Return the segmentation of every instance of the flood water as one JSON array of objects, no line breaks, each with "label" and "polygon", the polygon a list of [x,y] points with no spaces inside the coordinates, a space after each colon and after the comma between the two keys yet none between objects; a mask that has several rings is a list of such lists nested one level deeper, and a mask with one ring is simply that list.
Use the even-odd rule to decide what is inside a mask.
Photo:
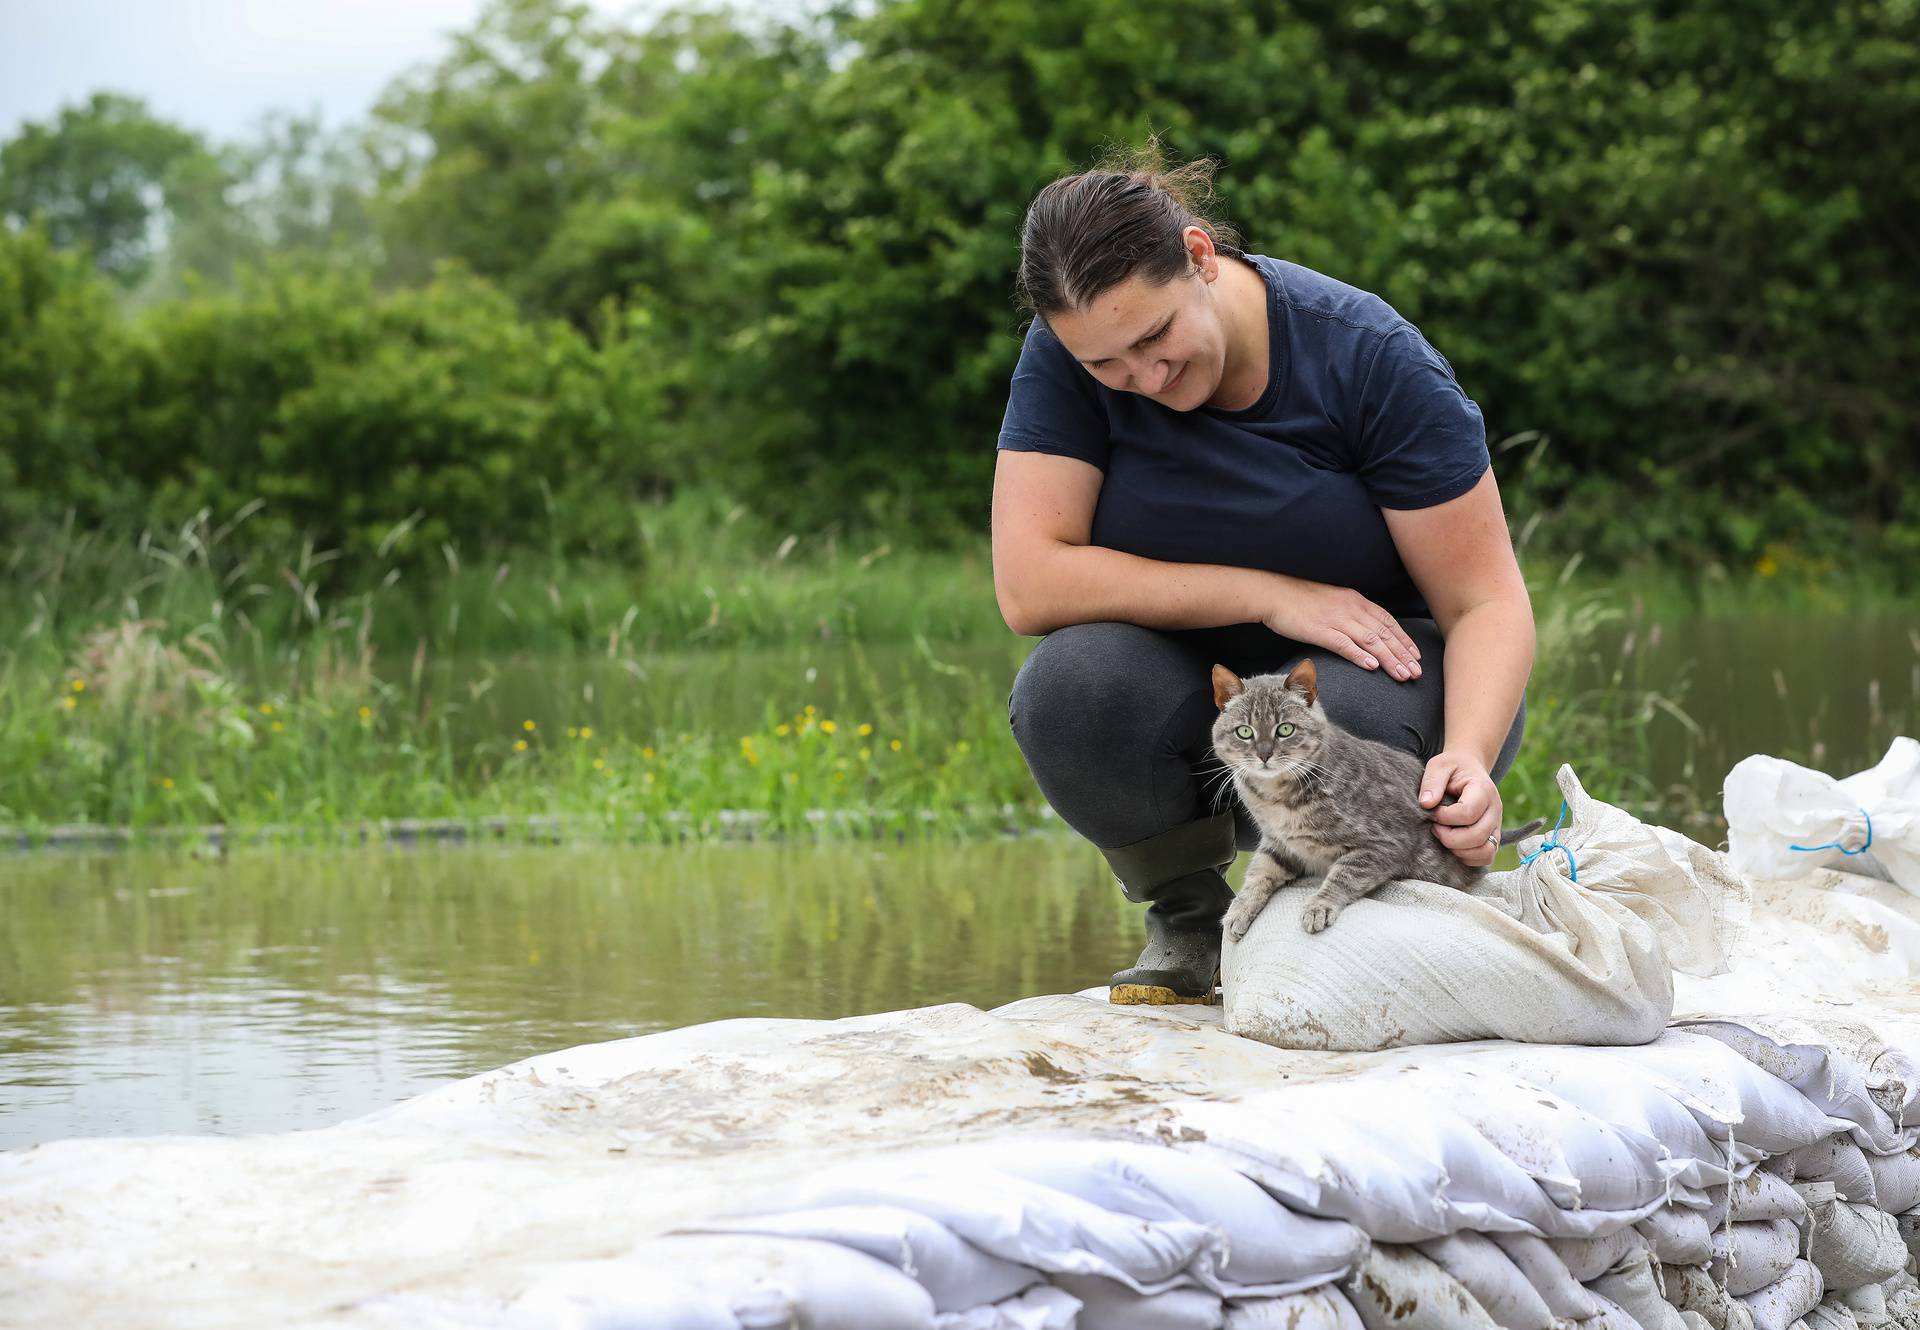
[{"label": "flood water", "polygon": [[[1140,923],[1091,848],[1066,835],[962,844],[587,849],[248,850],[226,860],[45,854],[0,858],[0,1149],[73,1135],[280,1131],[335,1123],[458,1078],[541,1052],[730,1016],[832,1017],[951,1001],[985,1006],[1098,984],[1137,953]],[[1680,803],[1715,809],[1725,770],[1751,752],[1775,753],[1842,775],[1873,764],[1894,735],[1920,733],[1920,633],[1909,619],[1614,623],[1589,648],[1560,704],[1590,707],[1609,689],[1638,688],[1676,699],[1687,720],[1658,709],[1646,719],[1648,781]],[[740,659],[716,676],[710,661],[661,662],[652,678],[505,662],[470,700],[475,725],[523,717],[637,727],[753,724],[769,703],[853,707],[879,690],[915,686],[927,707],[1007,687],[1020,652],[870,653],[858,659],[828,647]]]},{"label": "flood water", "polygon": [[731,1016],[829,1017],[952,1001],[983,1006],[1100,983],[1137,954],[1139,920],[1089,846],[1056,836],[939,847],[859,846],[237,852],[229,861],[52,855],[0,862],[0,1149],[74,1135],[267,1132],[330,1125],[462,1077],[542,1052]]}]

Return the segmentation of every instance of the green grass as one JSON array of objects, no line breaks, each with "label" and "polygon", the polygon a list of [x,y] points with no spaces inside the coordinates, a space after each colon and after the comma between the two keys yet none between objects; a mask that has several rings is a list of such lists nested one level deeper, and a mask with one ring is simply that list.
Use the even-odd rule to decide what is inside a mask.
[{"label": "green grass", "polygon": [[[38,834],[57,824],[103,824],[146,832],[211,824],[322,839],[351,824],[388,819],[557,819],[571,838],[669,840],[739,834],[743,813],[757,833],[812,837],[983,833],[1053,824],[1006,729],[1004,696],[1027,647],[998,620],[984,549],[949,555],[760,530],[743,509],[694,496],[635,515],[644,555],[633,568],[532,552],[484,558],[411,550],[397,532],[386,564],[347,580],[322,551],[294,550],[278,561],[243,551],[232,530],[201,522],[169,537],[116,543],[96,533],[40,532],[0,556],[0,752],[0,821]],[[1626,617],[1645,618],[1648,586],[1584,583],[1577,565],[1531,571],[1541,634],[1526,746],[1502,789],[1513,810],[1553,810],[1555,768],[1570,760],[1596,795],[1672,825],[1696,825],[1712,813],[1692,787],[1660,789],[1646,776],[1655,727],[1688,728],[1684,673],[1649,677]]]}]

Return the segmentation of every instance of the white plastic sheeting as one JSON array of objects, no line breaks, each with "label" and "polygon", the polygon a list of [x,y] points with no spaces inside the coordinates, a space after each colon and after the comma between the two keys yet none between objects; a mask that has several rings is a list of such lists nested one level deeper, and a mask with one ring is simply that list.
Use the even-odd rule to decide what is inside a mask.
[{"label": "white plastic sheeting", "polygon": [[953,1005],[836,1021],[733,1021],[543,1055],[327,1130],[247,1139],[71,1140],[0,1156],[0,1324],[190,1326],[652,1327],[879,1326],[959,1330],[1187,1327],[1663,1327],[1920,1326],[1910,1247],[1920,1244],[1913,1051],[1920,1050],[1920,903],[1892,885],[1820,871],[1794,883],[1754,882],[1753,946],[1725,973],[1675,985],[1680,1022],[1643,1047],[1573,1047],[1485,1041],[1369,1052],[1287,1051],[1228,1034],[1220,1010],[1113,1008],[1098,993],[1028,999],[988,1013]]}]

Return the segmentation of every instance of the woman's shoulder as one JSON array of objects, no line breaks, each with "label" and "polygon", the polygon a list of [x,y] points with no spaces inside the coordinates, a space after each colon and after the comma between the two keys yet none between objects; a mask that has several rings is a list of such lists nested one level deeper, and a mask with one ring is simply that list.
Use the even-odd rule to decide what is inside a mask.
[{"label": "woman's shoulder", "polygon": [[1384,335],[1410,325],[1385,299],[1327,274],[1290,261],[1249,253],[1246,258],[1261,270],[1276,301],[1291,315],[1325,322],[1371,335]]}]

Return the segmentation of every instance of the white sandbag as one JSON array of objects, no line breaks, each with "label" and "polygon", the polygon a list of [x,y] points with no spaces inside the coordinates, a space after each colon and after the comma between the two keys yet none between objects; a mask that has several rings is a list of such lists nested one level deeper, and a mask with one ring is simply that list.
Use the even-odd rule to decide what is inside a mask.
[{"label": "white sandbag", "polygon": [[1751,1314],[1716,1281],[1705,1267],[1698,1266],[1666,1266],[1660,1271],[1664,1297],[1684,1312],[1701,1315],[1713,1330],[1750,1330]]},{"label": "white sandbag", "polygon": [[1014,1177],[955,1166],[925,1167],[882,1160],[862,1161],[823,1172],[807,1182],[791,1200],[792,1209],[852,1205],[898,1206],[934,1219],[974,1246],[1005,1261],[1052,1273],[1102,1275],[1140,1292],[1154,1292],[1187,1281],[1186,1270],[1203,1251],[1217,1263],[1224,1255],[1224,1238],[1218,1230],[1189,1221],[1149,1221],[1116,1214],[1061,1191]]},{"label": "white sandbag", "polygon": [[1727,1232],[1731,1245],[1725,1280],[1728,1291],[1737,1297],[1753,1293],[1785,1276],[1796,1262],[1800,1252],[1800,1231],[1789,1220],[1732,1224]]},{"label": "white sandbag", "polygon": [[1920,1285],[1912,1273],[1905,1272],[1885,1283],[1885,1295],[1889,1313],[1897,1323],[1903,1326],[1920,1324]]},{"label": "white sandbag", "polygon": [[1075,1330],[1081,1303],[1063,1291],[1048,1285],[1039,1285],[1003,1302],[974,1307],[962,1312],[944,1313],[936,1316],[933,1330]]},{"label": "white sandbag", "polygon": [[1769,1158],[1830,1137],[1838,1129],[1827,1115],[1791,1086],[1712,1038],[1680,1030],[1668,1030],[1652,1043],[1638,1048],[1597,1051],[1594,1056],[1632,1062],[1655,1076],[1712,1131],[1714,1121],[1723,1125],[1717,1139],[1726,1139],[1727,1124],[1731,1124],[1736,1170],[1740,1172]]},{"label": "white sandbag", "polygon": [[1641,1061],[1642,1048],[1603,1050],[1571,1046],[1497,1045],[1472,1055],[1473,1066],[1494,1065],[1510,1071],[1520,1079],[1578,1107],[1602,1121],[1656,1142],[1674,1158],[1687,1161],[1691,1166],[1675,1175],[1678,1181],[1695,1187],[1714,1187],[1728,1181],[1726,1140],[1730,1123],[1717,1115],[1717,1106],[1701,1104],[1689,1107],[1685,1088],[1672,1083]]},{"label": "white sandbag", "polygon": [[1462,1232],[1419,1244],[1416,1249],[1459,1282],[1499,1325],[1507,1330],[1548,1330],[1555,1320],[1553,1311],[1509,1257],[1484,1234]]},{"label": "white sandbag", "polygon": [[1820,1303],[1824,1291],[1818,1270],[1809,1262],[1797,1259],[1781,1278],[1754,1293],[1739,1296],[1739,1300],[1751,1313],[1755,1330],[1785,1330]]},{"label": "white sandbag", "polygon": [[1555,849],[1510,872],[1489,874],[1468,893],[1414,880],[1390,883],[1350,906],[1325,933],[1306,934],[1300,924],[1305,902],[1319,884],[1313,880],[1278,891],[1244,938],[1225,947],[1222,964],[1225,1028],[1285,1048],[1360,1050],[1488,1038],[1534,1043],[1632,1045],[1655,1039],[1672,1012],[1672,967],[1703,975],[1722,972],[1747,916],[1746,887],[1714,852],[1589,797],[1565,765],[1557,776],[1569,810]]},{"label": "white sandbag", "polygon": [[1145,1295],[1115,1281],[1097,1276],[1058,1274],[1050,1281],[1082,1303],[1077,1323],[1086,1326],[1112,1327],[1116,1330],[1216,1330],[1223,1320],[1223,1300],[1216,1292],[1188,1285]]},{"label": "white sandbag", "polygon": [[1364,1330],[1364,1325],[1348,1298],[1336,1288],[1329,1287],[1280,1297],[1227,1301],[1223,1330]]},{"label": "white sandbag", "polygon": [[1494,1321],[1459,1282],[1412,1248],[1379,1244],[1373,1248],[1359,1270],[1340,1285],[1367,1330],[1402,1330],[1415,1324],[1425,1330],[1498,1330]]},{"label": "white sandbag", "polygon": [[1715,1330],[1708,1321],[1698,1313],[1687,1311],[1683,1311],[1679,1313],[1684,1330]]},{"label": "white sandbag", "polygon": [[1664,1264],[1687,1266],[1707,1264],[1713,1257],[1713,1234],[1706,1212],[1669,1206],[1656,1211],[1639,1222],[1635,1227],[1645,1239],[1652,1255]]},{"label": "white sandbag", "polygon": [[709,1221],[680,1230],[687,1233],[733,1233],[811,1239],[847,1246],[902,1271],[928,1290],[936,1312],[959,1311],[1009,1298],[1041,1280],[1036,1270],[996,1258],[961,1240],[941,1223],[913,1211],[893,1206],[838,1206]]},{"label": "white sandbag", "polygon": [[[1559,1237],[1585,1236],[1631,1225],[1659,1203],[1619,1213],[1595,1208],[1564,1210],[1555,1204],[1535,1179],[1448,1107],[1439,1088],[1449,1073],[1420,1067],[1394,1075],[1391,1094],[1383,1094],[1380,1082],[1365,1077],[1304,1085],[1227,1101],[1189,1101],[1166,1104],[1160,1130],[1182,1150],[1216,1159],[1253,1180],[1292,1210],[1350,1221],[1380,1242],[1417,1242],[1465,1229],[1484,1232],[1523,1231]],[[1416,1115],[1402,1111],[1407,1102],[1424,1106]]]},{"label": "white sandbag", "polygon": [[1679,1311],[1661,1292],[1649,1253],[1642,1251],[1632,1254],[1612,1270],[1595,1279],[1590,1286],[1593,1291],[1622,1308],[1645,1330],[1686,1330]]},{"label": "white sandbag", "polygon": [[1902,1214],[1920,1207],[1920,1150],[1909,1151],[1888,1155],[1866,1154],[1866,1162],[1874,1183],[1876,1204],[1882,1209],[1895,1214]]},{"label": "white sandbag", "polygon": [[1793,1151],[1794,1185],[1798,1190],[1813,1182],[1830,1182],[1837,1189],[1840,1199],[1857,1203],[1873,1204],[1876,1200],[1875,1186],[1863,1151],[1847,1135],[1838,1134]]},{"label": "white sandbag", "polygon": [[1572,1275],[1565,1263],[1545,1240],[1531,1234],[1519,1233],[1494,1233],[1486,1236],[1507,1256],[1540,1296],[1555,1316],[1564,1320],[1584,1320],[1597,1314],[1598,1310],[1589,1292]]},{"label": "white sandbag", "polygon": [[[1729,1189],[1731,1219],[1736,1222],[1750,1222],[1786,1219],[1799,1223],[1806,1218],[1806,1203],[1785,1179],[1777,1172],[1757,1169],[1747,1177],[1732,1184]],[[1791,1168],[1791,1156],[1784,1156],[1786,1162]]]},{"label": "white sandbag", "polygon": [[1891,1323],[1892,1318],[1889,1310],[1884,1284],[1870,1284],[1836,1294],[1829,1290],[1828,1301],[1836,1297],[1851,1311],[1862,1330],[1876,1330]]},{"label": "white sandbag", "polygon": [[1423,1086],[1423,1112],[1445,1106],[1529,1174],[1556,1205],[1566,1210],[1630,1211],[1657,1205],[1664,1200],[1684,1203],[1705,1199],[1682,1185],[1680,1179],[1694,1171],[1661,1141],[1602,1119],[1576,1105],[1542,1094],[1539,1085],[1471,1064]]},{"label": "white sandbag", "polygon": [[1073,1195],[1107,1211],[1153,1221],[1186,1220],[1210,1226],[1226,1237],[1224,1264],[1216,1269],[1207,1251],[1188,1270],[1202,1285],[1222,1294],[1275,1296],[1327,1284],[1349,1273],[1369,1245],[1366,1235],[1348,1222],[1298,1214],[1277,1203],[1244,1175],[1213,1161],[1166,1147],[1135,1142],[1049,1136],[979,1145],[928,1156],[930,1163],[954,1156],[971,1167],[1011,1175]]},{"label": "white sandbag", "polygon": [[1886,1281],[1905,1269],[1908,1257],[1895,1217],[1869,1206],[1834,1201],[1811,1205],[1808,1235],[1808,1257],[1820,1270],[1826,1288],[1837,1292]]},{"label": "white sandbag", "polygon": [[1620,1263],[1632,1254],[1645,1249],[1646,1239],[1634,1229],[1629,1227],[1587,1239],[1556,1239],[1549,1242],[1550,1248],[1574,1278],[1583,1284],[1588,1284]]},{"label": "white sandbag", "polygon": [[1721,1040],[1761,1067],[1788,1082],[1831,1117],[1846,1125],[1857,1144],[1874,1152],[1905,1151],[1914,1134],[1903,1125],[1915,1116],[1916,1097],[1920,1097],[1920,1067],[1902,1050],[1889,1046],[1879,1033],[1868,1026],[1827,1013],[1742,1013],[1737,1020],[1687,1020],[1679,1027]]},{"label": "white sandbag", "polygon": [[1723,806],[1728,825],[1729,857],[1739,873],[1756,878],[1792,879],[1824,867],[1885,878],[1920,896],[1920,741],[1899,736],[1876,767],[1841,780],[1777,758],[1757,755],[1744,759],[1731,770],[1723,787]]},{"label": "white sandbag", "polygon": [[[625,1257],[542,1266],[521,1294],[507,1305],[507,1324],[532,1330],[593,1330],[622,1325],[670,1325],[694,1330],[797,1326],[834,1326],[838,1330],[933,1330],[933,1301],[919,1284],[887,1264],[836,1243],[727,1234],[723,1236],[673,1236],[643,1241]],[[715,1307],[729,1310],[728,1320],[714,1319]],[[669,1306],[663,1293],[684,1300]]]},{"label": "white sandbag", "polygon": [[1861,1330],[1860,1325],[1849,1308],[1830,1296],[1805,1315],[1801,1322],[1811,1330]]}]

